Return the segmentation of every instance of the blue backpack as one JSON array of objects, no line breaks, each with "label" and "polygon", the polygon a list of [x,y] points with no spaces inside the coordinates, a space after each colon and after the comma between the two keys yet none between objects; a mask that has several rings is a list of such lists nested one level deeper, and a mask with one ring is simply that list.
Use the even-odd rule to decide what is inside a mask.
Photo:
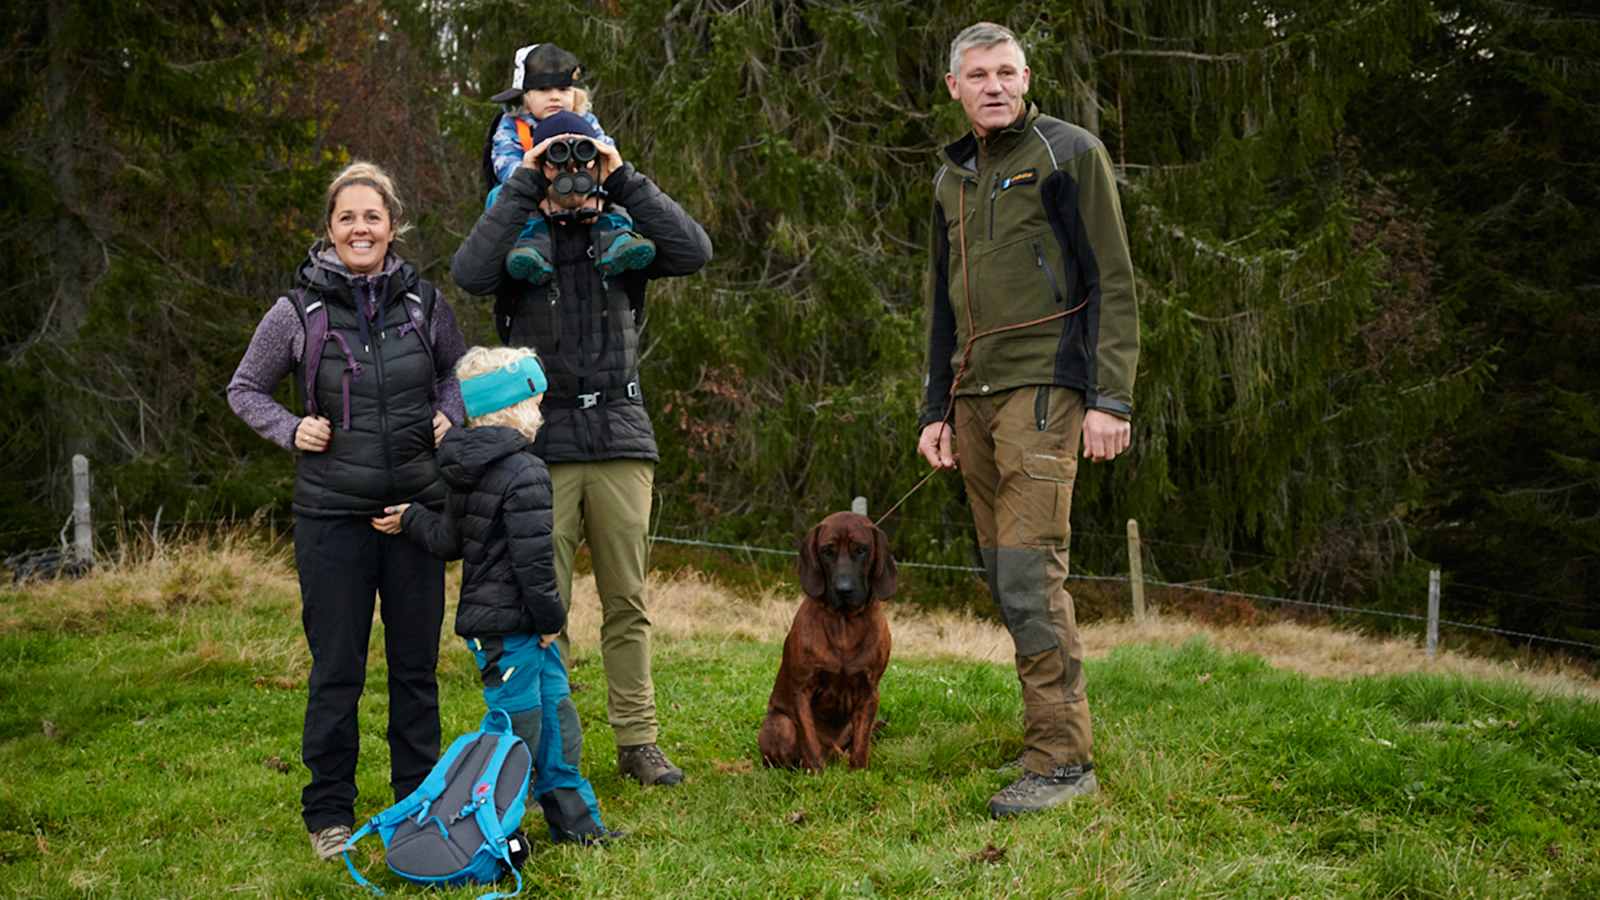
[{"label": "blue backpack", "polygon": [[349,853],[364,836],[376,831],[385,845],[387,863],[394,873],[410,881],[429,886],[494,883],[509,871],[517,879],[515,892],[489,892],[478,899],[512,897],[522,889],[519,862],[526,857],[526,840],[517,830],[523,815],[534,760],[526,744],[512,732],[510,716],[505,711],[491,708],[479,730],[462,735],[446,751],[420,786],[410,795],[370,820],[351,836],[344,849],[344,860],[355,882],[381,895],[382,891],[358,873]]}]

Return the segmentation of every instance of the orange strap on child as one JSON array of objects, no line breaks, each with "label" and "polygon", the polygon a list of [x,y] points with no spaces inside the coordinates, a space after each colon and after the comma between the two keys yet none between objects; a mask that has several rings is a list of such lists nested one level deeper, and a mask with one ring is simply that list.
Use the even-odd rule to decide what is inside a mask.
[{"label": "orange strap on child", "polygon": [[515,123],[519,140],[525,152],[533,148],[533,142],[531,129],[526,120],[520,117],[515,117]]}]

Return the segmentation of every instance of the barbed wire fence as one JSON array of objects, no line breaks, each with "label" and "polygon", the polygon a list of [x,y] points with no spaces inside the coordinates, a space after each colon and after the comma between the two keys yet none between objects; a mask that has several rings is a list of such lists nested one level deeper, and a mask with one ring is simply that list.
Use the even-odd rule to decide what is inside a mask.
[{"label": "barbed wire fence", "polygon": [[[1229,576],[1192,582],[1174,582],[1142,575],[1143,562],[1158,546],[1213,554],[1218,548],[1140,536],[1136,522],[1129,520],[1126,539],[1129,575],[1068,574],[1067,581],[1128,585],[1132,617],[1139,622],[1146,617],[1143,589],[1159,588],[1330,613],[1421,623],[1424,627],[1426,653],[1435,656],[1440,627],[1600,653],[1600,644],[1442,617],[1441,572],[1431,570],[1426,613],[1386,610],[1214,587],[1206,583]],[[90,514],[92,483],[87,460],[80,456],[73,459],[74,512],[58,530],[42,527],[0,529],[0,539],[53,536],[60,547],[31,553],[36,561],[44,551],[80,572],[94,563],[94,529]],[[137,529],[159,547],[164,528],[169,535],[195,528],[236,527],[246,523],[267,526],[274,542],[292,526],[292,516],[281,514],[258,515],[246,521],[233,517],[184,517],[163,523],[160,511],[152,520],[123,520],[116,524],[127,532]],[[1583,604],[1452,581],[1452,607],[1493,611],[1500,607],[1490,598],[1503,597],[1570,611],[1591,611]],[[764,556],[796,557],[797,550],[659,534],[659,524],[648,537],[655,543]],[[982,567],[896,558],[901,568],[983,576]],[[1073,535],[1097,540],[1122,539],[1122,535],[1076,529]],[[1229,556],[1245,556],[1272,563],[1278,559],[1265,554],[1230,551]],[[5,560],[21,576],[18,560],[26,562],[30,554],[19,554]],[[858,512],[866,513],[865,499],[858,497],[852,507]]]}]

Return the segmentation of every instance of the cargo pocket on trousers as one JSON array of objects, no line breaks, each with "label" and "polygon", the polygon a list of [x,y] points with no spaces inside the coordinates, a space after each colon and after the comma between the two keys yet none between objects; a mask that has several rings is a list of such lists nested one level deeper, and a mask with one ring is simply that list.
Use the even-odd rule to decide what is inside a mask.
[{"label": "cargo pocket on trousers", "polygon": [[1035,494],[1034,501],[1025,505],[1028,520],[1021,523],[1021,530],[1026,543],[1042,546],[1061,547],[1068,542],[1071,498],[1076,473],[1077,461],[1071,450],[1048,449],[1025,450],[1022,461],[1023,472],[1028,476],[1027,490]]}]

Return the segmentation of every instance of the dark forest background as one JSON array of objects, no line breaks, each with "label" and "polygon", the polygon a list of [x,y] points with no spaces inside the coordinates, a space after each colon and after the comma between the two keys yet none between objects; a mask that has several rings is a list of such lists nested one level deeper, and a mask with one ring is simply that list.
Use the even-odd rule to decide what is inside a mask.
[{"label": "dark forest background", "polygon": [[[69,509],[69,456],[92,458],[100,523],[286,517],[292,461],[233,417],[222,390],[254,327],[317,232],[321,189],[349,159],[373,159],[396,175],[417,227],[397,248],[450,294],[471,340],[493,341],[486,304],[451,285],[447,261],[481,209],[477,153],[518,44],[554,40],[586,61],[595,110],[624,153],[708,226],[718,257],[701,276],[656,284],[649,301],[644,381],[662,445],[657,512],[660,533],[786,547],[817,516],[863,494],[882,511],[926,471],[913,452],[923,350],[922,286],[935,150],[965,126],[942,84],[950,38],[972,20],[1000,20],[1023,37],[1040,108],[1098,132],[1117,163],[1139,282],[1143,339],[1133,453],[1114,465],[1082,468],[1074,508],[1076,569],[1125,572],[1122,523],[1132,516],[1160,545],[1145,574],[1365,607],[1415,610],[1430,567],[1491,592],[1474,614],[1487,625],[1587,641],[1600,640],[1600,153],[1600,11],[1582,0],[1262,0],[955,3],[731,0],[256,2],[249,0],[49,0],[4,5],[0,23],[0,552],[51,544]],[[972,550],[956,477],[937,478],[888,522],[901,558],[966,565]]]}]

